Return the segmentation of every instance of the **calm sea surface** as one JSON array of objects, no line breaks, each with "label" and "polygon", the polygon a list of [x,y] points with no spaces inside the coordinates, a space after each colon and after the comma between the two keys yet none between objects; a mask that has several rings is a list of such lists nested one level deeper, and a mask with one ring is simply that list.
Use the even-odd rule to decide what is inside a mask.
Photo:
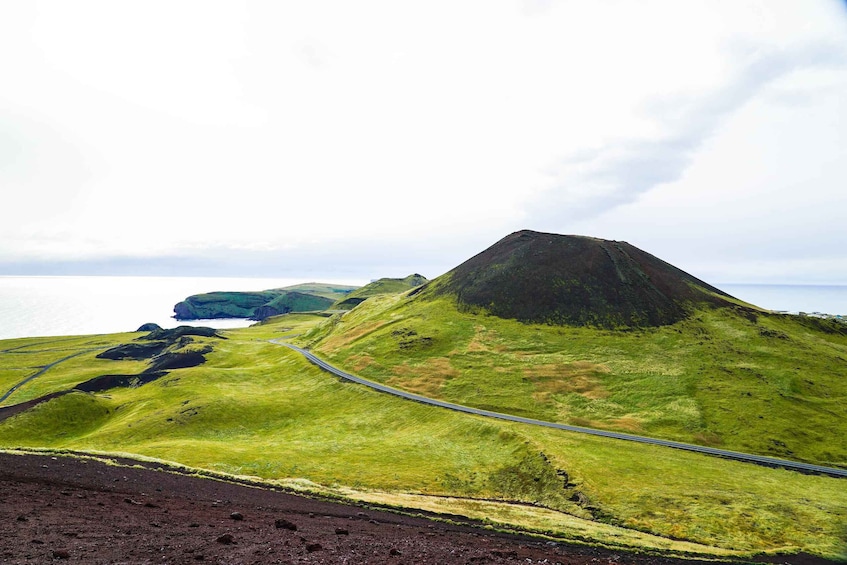
[{"label": "calm sea surface", "polygon": [[[192,294],[221,290],[261,290],[281,287],[308,281],[295,279],[225,278],[158,277],[25,277],[0,276],[0,339],[41,336],[94,334],[133,331],[145,322],[154,322],[163,327],[174,327],[182,323],[171,318],[173,305]],[[779,310],[847,314],[847,286],[779,285],[746,285],[725,284],[716,286],[736,297],[764,308]],[[210,320],[190,323],[220,328],[243,327],[253,323],[245,320]],[[365,284],[365,281],[321,281],[344,284]]]},{"label": "calm sea surface", "polygon": [[[143,323],[154,322],[166,328],[182,324],[203,325],[219,328],[245,327],[254,322],[243,320],[214,320],[190,322],[178,322],[172,318],[174,305],[192,294],[224,290],[254,291],[280,287],[309,281],[298,279],[161,277],[103,277],[67,276],[45,277],[0,276],[0,339],[23,337],[94,334],[134,331]],[[362,281],[330,281],[321,282],[363,285]]]},{"label": "calm sea surface", "polygon": [[791,312],[822,313],[837,315],[847,315],[847,286],[825,285],[766,285],[744,284],[718,284],[713,285],[737,298],[766,309]]}]

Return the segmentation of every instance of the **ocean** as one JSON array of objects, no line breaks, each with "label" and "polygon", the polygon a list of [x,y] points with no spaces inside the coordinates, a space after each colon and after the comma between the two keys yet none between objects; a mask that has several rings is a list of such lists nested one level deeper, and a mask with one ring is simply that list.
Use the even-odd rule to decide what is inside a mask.
[{"label": "ocean", "polygon": [[[257,291],[311,281],[301,279],[172,277],[0,276],[0,339],[43,336],[96,334],[133,331],[143,324],[151,321],[167,328],[187,323],[222,328],[246,327],[254,322],[246,320],[208,320],[192,322],[178,322],[172,318],[174,305],[189,295],[220,290]],[[764,308],[794,312],[818,312],[832,314],[847,314],[847,286],[719,284],[715,286],[740,299]],[[328,280],[320,282],[363,285],[368,281]]]},{"label": "ocean", "polygon": [[[26,337],[112,333],[134,331],[143,323],[154,322],[166,329],[180,325],[203,325],[218,328],[246,327],[255,322],[247,320],[206,320],[186,322],[173,319],[173,306],[190,295],[214,291],[258,291],[312,281],[300,279],[272,278],[145,277],[71,276],[0,276],[0,339]],[[324,280],[320,282],[361,285],[368,281]]]},{"label": "ocean", "polygon": [[793,313],[820,313],[834,315],[847,315],[847,286],[835,285],[790,285],[768,284],[715,284],[716,287],[739,299],[762,308]]}]

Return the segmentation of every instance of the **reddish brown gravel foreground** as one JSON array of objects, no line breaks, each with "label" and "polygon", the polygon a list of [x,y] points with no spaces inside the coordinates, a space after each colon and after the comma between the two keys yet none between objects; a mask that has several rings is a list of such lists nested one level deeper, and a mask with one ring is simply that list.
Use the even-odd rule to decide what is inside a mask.
[{"label": "reddish brown gravel foreground", "polygon": [[[380,511],[305,498],[273,491],[147,469],[112,466],[74,458],[0,453],[0,563],[80,562],[85,563],[247,563],[456,564],[523,563],[679,565],[696,562],[547,543],[526,537],[494,533],[469,526],[458,526]],[[795,556],[785,561],[803,565],[826,561]]]}]

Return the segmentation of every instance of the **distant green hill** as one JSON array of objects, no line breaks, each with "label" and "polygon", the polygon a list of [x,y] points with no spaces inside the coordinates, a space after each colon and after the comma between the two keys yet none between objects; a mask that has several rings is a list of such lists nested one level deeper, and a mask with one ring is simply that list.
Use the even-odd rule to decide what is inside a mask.
[{"label": "distant green hill", "polygon": [[347,310],[351,309],[370,297],[385,294],[397,294],[425,284],[430,281],[421,275],[417,274],[413,274],[403,278],[382,278],[372,282],[365,286],[353,291],[333,305],[331,309]]},{"label": "distant green hill", "polygon": [[222,318],[245,318],[261,320],[271,316],[293,312],[323,311],[341,298],[358,288],[354,286],[325,284],[321,283],[305,283],[282,288],[253,292],[240,292],[230,291],[214,292],[189,296],[183,301],[174,306],[175,318],[179,320],[213,319]]}]

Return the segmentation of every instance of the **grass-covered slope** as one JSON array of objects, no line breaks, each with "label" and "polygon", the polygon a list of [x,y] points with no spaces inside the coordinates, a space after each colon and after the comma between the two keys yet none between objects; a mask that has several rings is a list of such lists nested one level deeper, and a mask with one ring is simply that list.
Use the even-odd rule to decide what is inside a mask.
[{"label": "grass-covered slope", "polygon": [[126,333],[122,334],[13,339],[0,341],[0,396],[4,396],[13,387],[46,367],[58,362],[59,364],[16,390],[0,403],[0,408],[34,399],[44,395],[59,391],[101,375],[121,373],[126,374],[139,373],[148,367],[146,360],[113,360],[96,357],[99,353],[132,340],[144,333]]},{"label": "grass-covered slope", "polygon": [[333,305],[331,309],[347,310],[351,309],[370,297],[385,294],[398,294],[427,283],[428,279],[418,274],[413,274],[403,278],[381,278],[353,291]]},{"label": "grass-covered slope", "polygon": [[456,297],[457,303],[465,309],[482,309],[497,316],[529,322],[612,328],[661,326],[678,322],[686,317],[693,304],[708,303],[723,305],[734,299],[721,291],[667,263],[627,243],[580,236],[569,236],[525,230],[511,234],[439,278],[438,293]]},{"label": "grass-covered slope", "polygon": [[223,291],[192,295],[174,306],[175,318],[179,320],[213,319],[222,318],[247,318],[260,320],[272,316],[293,312],[303,312],[324,310],[358,287],[353,286],[316,283],[305,283],[282,288],[253,292]]},{"label": "grass-covered slope", "polygon": [[334,301],[346,295],[360,287],[349,285],[345,285],[321,283],[312,282],[310,283],[303,283],[280,288],[274,290],[280,290],[293,291],[322,297],[330,299]]},{"label": "grass-covered slope", "polygon": [[439,278],[420,292],[372,298],[347,314],[332,318],[297,339],[327,360],[361,376],[399,388],[461,404],[540,419],[639,434],[847,468],[847,326],[834,321],[766,313],[741,306],[694,308],[686,319],[671,325],[621,331],[582,327],[527,324],[465,309],[454,298],[439,291]]},{"label": "grass-covered slope", "polygon": [[[216,340],[205,365],[172,371],[166,378],[135,388],[121,388],[94,394],[70,393],[0,423],[0,447],[68,449],[142,455],[224,473],[254,477],[280,484],[363,500],[470,516],[498,524],[529,528],[560,539],[718,555],[803,551],[830,557],[845,556],[844,535],[847,530],[847,492],[843,480],[805,475],[659,448],[474,417],[398,399],[339,380],[315,368],[297,354],[266,340],[301,332],[321,319],[301,315],[280,317],[271,323],[226,333],[227,340]],[[25,369],[27,357],[39,365],[88,348],[106,349],[139,335],[74,339],[67,342],[34,339],[0,343],[0,368]],[[58,365],[20,390],[22,399],[28,386],[40,386],[39,394],[62,388],[86,375],[124,363],[127,372],[144,366],[138,362],[99,360],[93,351]]]}]

